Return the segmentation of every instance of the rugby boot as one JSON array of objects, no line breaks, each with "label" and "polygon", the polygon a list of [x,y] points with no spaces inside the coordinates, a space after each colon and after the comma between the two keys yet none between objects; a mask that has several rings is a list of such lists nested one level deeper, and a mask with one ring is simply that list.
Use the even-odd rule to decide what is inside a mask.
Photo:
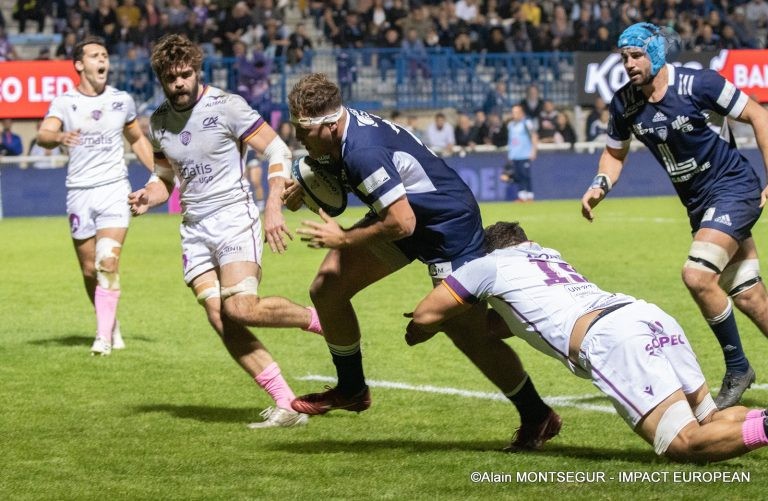
[{"label": "rugby boot", "polygon": [[311,415],[317,415],[324,414],[332,410],[344,410],[356,412],[361,412],[369,408],[371,404],[371,398],[369,389],[367,386],[355,395],[349,397],[344,395],[335,387],[326,386],[326,391],[319,393],[314,393],[305,395],[298,397],[292,401],[291,406],[296,412]]},{"label": "rugby boot", "polygon": [[739,373],[731,371],[727,371],[723,379],[721,389],[714,401],[719,409],[724,409],[736,405],[740,400],[743,394],[756,380],[756,376],[753,369],[750,365],[746,373]]}]

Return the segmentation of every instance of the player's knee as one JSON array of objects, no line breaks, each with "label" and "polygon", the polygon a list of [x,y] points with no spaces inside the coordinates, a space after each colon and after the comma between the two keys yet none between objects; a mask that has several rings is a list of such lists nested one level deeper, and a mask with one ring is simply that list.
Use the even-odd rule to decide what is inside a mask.
[{"label": "player's knee", "polygon": [[235,285],[221,288],[221,296],[224,314],[237,323],[259,326],[258,318],[253,319],[255,314],[256,316],[259,310],[255,307],[258,302],[258,279],[254,276],[248,276]]},{"label": "player's knee", "polygon": [[692,430],[698,429],[698,424],[689,404],[686,400],[679,400],[670,405],[664,412],[656,428],[653,443],[654,449],[657,455],[663,455],[678,461],[690,461],[692,452],[690,434]]},{"label": "player's knee", "polygon": [[737,306],[741,309],[740,303],[747,305],[753,300],[764,301],[766,297],[765,289],[760,274],[759,260],[755,259],[747,259],[741,261],[729,264],[725,269],[722,274],[719,281],[720,286],[727,294],[733,298]]},{"label": "player's knee", "polygon": [[352,296],[344,285],[342,280],[335,274],[319,273],[315,278],[312,283],[309,291],[311,299],[314,305],[329,303],[334,303],[340,300],[349,300]]},{"label": "player's knee", "polygon": [[707,290],[712,287],[717,287],[717,276],[713,271],[685,266],[682,271],[682,281],[691,293],[695,295]]},{"label": "player's knee", "polygon": [[122,244],[110,237],[101,238],[96,241],[95,258],[95,269],[98,285],[104,289],[119,290],[120,286],[118,270],[119,257]]}]

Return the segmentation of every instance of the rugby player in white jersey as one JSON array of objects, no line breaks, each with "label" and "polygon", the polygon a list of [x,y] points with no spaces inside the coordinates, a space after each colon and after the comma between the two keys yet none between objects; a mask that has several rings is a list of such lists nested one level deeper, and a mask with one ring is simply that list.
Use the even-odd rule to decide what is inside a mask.
[{"label": "rugby player in white jersey", "polygon": [[262,229],[258,209],[253,201],[249,182],[244,178],[246,146],[250,146],[267,160],[269,190],[264,217],[266,238],[273,252],[285,252],[286,237],[292,238],[283,218],[281,197],[290,174],[291,152],[270,126],[241,97],[200,82],[203,55],[199,48],[182,35],[169,35],[156,42],[150,61],[168,99],[152,114],[150,139],[155,153],[155,172],[146,186],[130,195],[131,210],[138,215],[168,199],[175,177],[178,178],[183,218],[181,229],[184,279],[206,311],[209,321],[234,359],[275,401],[275,405],[262,412],[265,421],[250,424],[250,428],[287,427],[306,424],[307,416],[291,409],[291,401],[296,398],[267,349],[246,327],[297,327],[320,334],[320,325],[314,308],[306,308],[281,297],[259,297],[257,290],[261,277]]},{"label": "rugby player in white jersey", "polygon": [[69,153],[69,159],[66,185],[68,189],[67,206],[71,234],[89,299],[94,304],[97,321],[97,335],[91,348],[92,354],[109,355],[113,349],[123,349],[124,345],[116,315],[120,294],[119,259],[131,217],[126,200],[131,190],[126,163],[123,136],[127,139],[139,160],[151,171],[153,167],[152,147],[138,125],[135,102],[130,95],[107,85],[110,62],[104,39],[88,36],[76,45],[73,54],[74,66],[81,80],[76,88],[57,97],[53,100],[37,134],[37,143],[45,148],[66,147]]},{"label": "rugby player in white jersey", "polygon": [[500,337],[518,336],[540,351],[562,362],[575,375],[588,379],[610,399],[619,414],[637,434],[654,447],[656,453],[676,461],[700,463],[728,459],[768,445],[765,410],[735,406],[718,411],[687,338],[678,323],[656,306],[623,294],[605,292],[582,276],[554,250],[531,242],[518,224],[501,222],[486,228],[485,248],[488,254],[456,269],[418,305],[407,328],[406,340],[410,346],[428,340],[451,318],[472,308],[474,304],[487,300],[497,314],[492,331]]}]

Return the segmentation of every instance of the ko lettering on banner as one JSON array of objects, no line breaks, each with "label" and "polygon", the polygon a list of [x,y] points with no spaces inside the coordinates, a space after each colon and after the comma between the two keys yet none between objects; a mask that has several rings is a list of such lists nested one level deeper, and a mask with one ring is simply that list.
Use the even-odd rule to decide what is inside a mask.
[{"label": "ko lettering on banner", "polygon": [[57,96],[75,87],[78,82],[78,76],[71,61],[27,61],[5,62],[0,65],[0,118],[42,118],[46,113],[52,100]]}]

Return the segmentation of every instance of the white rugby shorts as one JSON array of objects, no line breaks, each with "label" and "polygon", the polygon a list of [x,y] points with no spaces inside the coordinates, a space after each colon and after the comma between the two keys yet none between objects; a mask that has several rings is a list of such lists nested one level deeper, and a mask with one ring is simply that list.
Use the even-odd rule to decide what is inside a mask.
[{"label": "white rugby shorts", "polygon": [[66,205],[72,239],[83,240],[96,236],[97,230],[107,228],[125,228],[129,226],[131,216],[128,203],[128,196],[132,190],[128,179],[123,179],[116,182],[92,188],[72,188],[68,190]]},{"label": "white rugby shorts", "polygon": [[689,342],[677,321],[653,304],[639,300],[598,319],[587,332],[579,353],[579,365],[590,373],[594,385],[607,395],[622,418],[634,429],[640,420],[679,388],[686,394],[692,393],[704,384],[705,379]]},{"label": "white rugby shorts", "polygon": [[184,280],[189,285],[194,278],[207,271],[232,262],[256,262],[260,267],[263,247],[262,228],[258,210],[253,203],[239,203],[223,209],[199,221],[183,223],[180,226]]}]

